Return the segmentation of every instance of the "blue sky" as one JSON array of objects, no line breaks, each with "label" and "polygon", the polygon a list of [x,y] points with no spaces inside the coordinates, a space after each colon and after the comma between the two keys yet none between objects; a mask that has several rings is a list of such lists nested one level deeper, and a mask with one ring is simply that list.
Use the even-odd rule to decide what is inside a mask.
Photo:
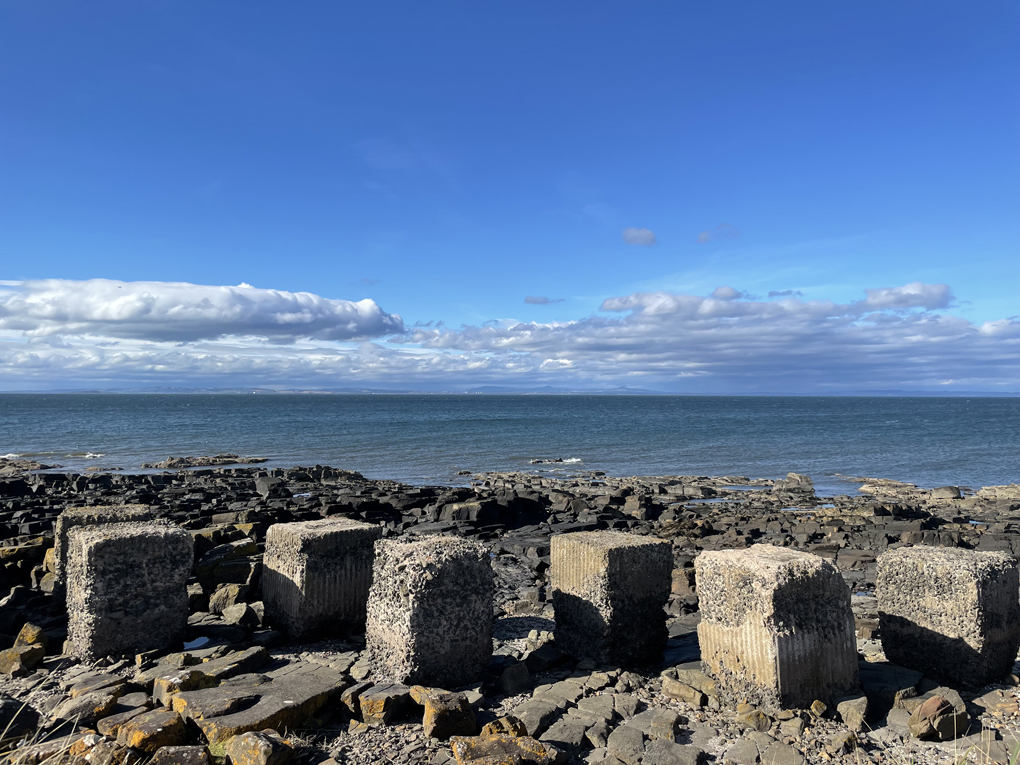
[{"label": "blue sky", "polygon": [[[0,12],[0,388],[157,384],[311,386],[492,384],[638,387],[697,392],[815,392],[868,388],[1020,390],[1020,6],[1013,2],[425,3],[314,3],[133,2],[6,3]],[[176,289],[174,282],[208,286],[214,291]]]}]

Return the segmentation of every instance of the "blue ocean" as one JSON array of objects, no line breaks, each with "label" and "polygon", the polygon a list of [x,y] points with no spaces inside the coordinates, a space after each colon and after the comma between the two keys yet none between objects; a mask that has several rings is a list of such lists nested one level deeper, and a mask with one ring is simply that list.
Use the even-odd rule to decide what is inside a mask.
[{"label": "blue ocean", "polygon": [[[928,487],[945,485],[978,486],[1020,482],[1020,398],[887,398],[523,395],[335,395],[1,394],[0,399],[0,454],[20,455],[78,470],[98,466],[138,470],[141,464],[175,456],[233,453],[269,458],[268,466],[324,464],[358,471],[371,478],[391,478],[413,483],[464,483],[459,471],[544,470],[561,475],[576,470],[601,470],[613,475],[736,475],[770,479],[794,471],[811,475],[820,494],[855,493],[857,476],[892,478]],[[534,466],[537,459],[565,461]]]}]

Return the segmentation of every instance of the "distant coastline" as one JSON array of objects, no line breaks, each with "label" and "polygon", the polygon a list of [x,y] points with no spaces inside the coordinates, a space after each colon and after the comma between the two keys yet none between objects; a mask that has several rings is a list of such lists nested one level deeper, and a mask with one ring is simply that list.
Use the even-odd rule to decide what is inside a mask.
[{"label": "distant coastline", "polygon": [[471,388],[431,390],[427,389],[349,388],[309,389],[292,388],[284,389],[235,387],[229,388],[171,387],[31,390],[0,391],[0,395],[268,395],[330,396],[335,395],[429,395],[456,396],[460,395],[509,396],[635,396],[719,398],[741,397],[752,398],[934,398],[1020,398],[1020,391],[983,391],[853,390],[820,393],[786,392],[679,392],[637,388],[581,389],[557,388],[546,386],[538,388],[520,388],[489,386]]}]

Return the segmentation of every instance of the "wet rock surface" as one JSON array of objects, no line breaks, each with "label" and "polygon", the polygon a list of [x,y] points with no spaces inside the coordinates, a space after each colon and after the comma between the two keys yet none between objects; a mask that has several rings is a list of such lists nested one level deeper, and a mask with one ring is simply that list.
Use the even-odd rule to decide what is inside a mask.
[{"label": "wet rock surface", "polygon": [[[965,687],[889,663],[883,652],[875,585],[879,553],[912,545],[1018,554],[1020,543],[1020,486],[923,489],[907,484],[867,479],[862,496],[816,497],[809,477],[791,474],[779,480],[694,476],[619,478],[597,473],[492,473],[465,477],[465,486],[410,486],[323,466],[277,470],[220,466],[148,474],[69,474],[5,462],[0,469],[0,525],[0,726],[9,762],[197,762],[424,763],[488,762],[723,763],[1008,762],[1020,737],[1020,698],[1010,674],[982,688]],[[492,655],[478,679],[458,688],[399,685],[375,675],[363,633],[356,625],[331,640],[297,643],[267,617],[262,594],[267,531],[273,524],[315,521],[338,517],[380,526],[383,538],[408,542],[433,534],[461,537],[486,550],[493,570]],[[761,708],[729,700],[702,666],[697,631],[700,615],[694,560],[702,551],[740,550],[763,543],[822,556],[850,587],[862,690],[795,709]],[[189,613],[183,642],[171,649],[79,660],[66,653],[67,609],[55,585],[54,523],[62,511],[108,506],[143,505],[157,518],[190,532],[195,554],[187,589]],[[669,639],[659,661],[623,667],[568,655],[556,642],[550,567],[553,535],[612,530],[668,542],[674,563],[663,618]]]}]

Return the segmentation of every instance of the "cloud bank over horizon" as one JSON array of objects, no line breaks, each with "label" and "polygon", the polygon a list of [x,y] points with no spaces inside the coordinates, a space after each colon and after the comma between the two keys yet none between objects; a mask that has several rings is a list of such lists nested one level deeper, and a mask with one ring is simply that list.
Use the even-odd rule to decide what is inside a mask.
[{"label": "cloud bank over horizon", "polygon": [[775,291],[764,301],[726,284],[704,296],[655,290],[605,298],[592,316],[557,322],[501,320],[450,328],[439,323],[406,325],[399,314],[386,312],[372,300],[351,301],[247,286],[209,286],[164,282],[123,282],[95,279],[0,282],[0,377],[5,389],[146,386],[338,388],[383,385],[461,388],[487,384],[597,388],[621,385],[678,392],[765,392],[820,393],[859,389],[895,389],[1016,391],[1020,374],[1020,319],[1013,317],[976,324],[951,313],[957,302],[949,285],[921,283],[869,289],[856,301],[804,300],[797,290]]},{"label": "cloud bank over horizon", "polygon": [[81,281],[50,279],[7,283],[0,287],[0,330],[21,331],[27,338],[69,335],[157,341],[191,342],[229,336],[260,336],[287,343],[301,337],[328,340],[362,339],[404,331],[401,316],[383,312],[373,300],[332,300],[310,293],[256,288],[246,284],[235,286],[210,286],[179,282],[127,282],[104,279]]}]

